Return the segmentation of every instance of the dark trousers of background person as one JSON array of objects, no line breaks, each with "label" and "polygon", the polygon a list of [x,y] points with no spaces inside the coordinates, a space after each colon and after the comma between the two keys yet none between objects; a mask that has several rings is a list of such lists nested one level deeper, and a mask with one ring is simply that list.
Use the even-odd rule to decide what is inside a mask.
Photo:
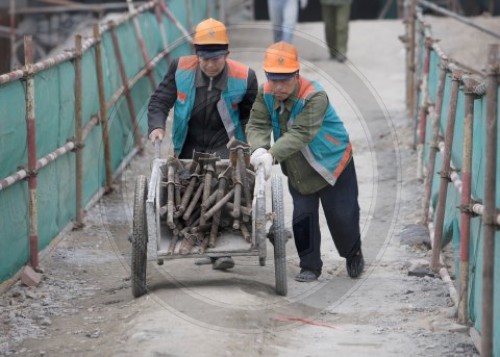
[{"label": "dark trousers of background person", "polygon": [[358,188],[354,163],[352,159],[339,177],[334,186],[328,186],[315,193],[307,195],[301,194],[289,184],[289,188],[293,201],[293,229],[295,244],[300,260],[300,268],[312,271],[320,276],[323,264],[320,251],[321,237],[319,218],[319,203],[321,203],[328,227],[338,252],[340,256],[346,258],[356,253],[361,246],[359,219]]},{"label": "dark trousers of background person", "polygon": [[322,4],[322,15],[325,26],[325,33],[327,44],[329,48],[331,58],[337,58],[339,53],[345,56],[347,52],[348,32],[348,28],[351,9],[351,5],[328,5]]}]

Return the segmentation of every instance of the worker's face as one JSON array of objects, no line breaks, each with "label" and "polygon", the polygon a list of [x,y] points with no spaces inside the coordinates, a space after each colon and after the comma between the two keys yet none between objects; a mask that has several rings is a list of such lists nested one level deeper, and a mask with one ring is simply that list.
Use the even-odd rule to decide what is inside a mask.
[{"label": "worker's face", "polygon": [[293,92],[298,81],[298,74],[296,74],[288,79],[280,80],[268,80],[272,92],[276,99],[280,101],[284,101],[290,97]]},{"label": "worker's face", "polygon": [[199,56],[199,62],[200,68],[203,73],[209,77],[214,77],[221,73],[225,66],[228,53],[213,58],[207,59],[202,58],[204,57]]}]

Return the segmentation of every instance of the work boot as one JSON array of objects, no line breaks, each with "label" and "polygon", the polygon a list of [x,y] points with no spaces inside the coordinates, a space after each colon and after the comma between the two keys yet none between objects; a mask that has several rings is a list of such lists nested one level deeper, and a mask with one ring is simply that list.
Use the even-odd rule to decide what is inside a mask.
[{"label": "work boot", "polygon": [[364,260],[362,252],[360,248],[357,252],[346,259],[346,267],[348,274],[351,278],[356,278],[360,276],[363,271],[365,263]]},{"label": "work boot", "polygon": [[299,282],[310,282],[315,281],[317,280],[319,275],[312,271],[304,269],[301,269],[300,273],[295,276],[295,280]]},{"label": "work boot", "polygon": [[225,270],[233,268],[235,264],[233,259],[229,256],[225,257],[222,257],[218,258],[214,261],[212,266],[214,270]]},{"label": "work boot", "polygon": [[195,265],[204,265],[213,264],[215,262],[216,258],[208,257],[204,257],[195,260]]}]

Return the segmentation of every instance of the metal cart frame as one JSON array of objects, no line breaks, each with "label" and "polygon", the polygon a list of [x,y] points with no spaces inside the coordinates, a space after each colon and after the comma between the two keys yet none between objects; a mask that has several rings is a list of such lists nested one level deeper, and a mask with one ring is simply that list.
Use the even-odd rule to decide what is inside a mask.
[{"label": "metal cart frame", "polygon": [[[136,180],[134,198],[132,233],[131,276],[133,296],[138,297],[147,293],[146,276],[147,261],[155,261],[160,265],[166,260],[185,258],[220,257],[225,256],[258,256],[261,267],[265,265],[267,256],[266,242],[267,238],[266,225],[267,217],[271,217],[272,221],[275,271],[275,287],[276,293],[283,296],[287,295],[286,264],[286,237],[284,225],[284,208],[282,179],[278,176],[273,176],[271,180],[272,204],[272,214],[266,214],[266,182],[262,168],[258,168],[255,174],[255,182],[252,203],[252,224],[251,243],[247,242],[240,236],[227,232],[222,232],[218,238],[218,243],[216,247],[207,249],[203,254],[169,254],[168,249],[173,236],[172,232],[160,217],[160,199],[162,191],[167,189],[161,185],[164,174],[162,168],[167,164],[167,160],[156,158],[153,163],[149,184],[145,175],[138,176]],[[230,160],[220,160],[225,163]]]}]

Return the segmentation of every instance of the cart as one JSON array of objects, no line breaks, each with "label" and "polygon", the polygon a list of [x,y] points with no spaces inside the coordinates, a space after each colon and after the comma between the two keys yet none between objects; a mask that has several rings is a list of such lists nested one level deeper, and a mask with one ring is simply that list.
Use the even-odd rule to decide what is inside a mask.
[{"label": "cart", "polygon": [[[237,143],[232,145],[230,159],[218,159],[211,155],[195,153],[192,160],[179,160],[171,157],[167,159],[159,158],[159,143],[155,143],[155,156],[149,181],[143,174],[137,177],[135,185],[132,231],[131,278],[133,297],[139,297],[147,292],[146,278],[147,268],[147,261],[155,261],[160,265],[171,259],[235,256],[258,256],[260,266],[265,266],[267,257],[266,242],[269,238],[274,247],[275,287],[276,293],[283,296],[287,295],[286,264],[286,236],[284,224],[284,213],[283,190],[281,177],[273,176],[271,180],[272,212],[266,213],[266,182],[262,168],[253,171],[249,163],[249,147]],[[268,233],[265,227],[269,219],[272,223]],[[196,212],[200,212],[198,220],[193,219]],[[228,195],[233,197],[233,203],[227,200]],[[185,217],[184,226],[178,221]],[[228,217],[231,224],[227,227]]]}]

